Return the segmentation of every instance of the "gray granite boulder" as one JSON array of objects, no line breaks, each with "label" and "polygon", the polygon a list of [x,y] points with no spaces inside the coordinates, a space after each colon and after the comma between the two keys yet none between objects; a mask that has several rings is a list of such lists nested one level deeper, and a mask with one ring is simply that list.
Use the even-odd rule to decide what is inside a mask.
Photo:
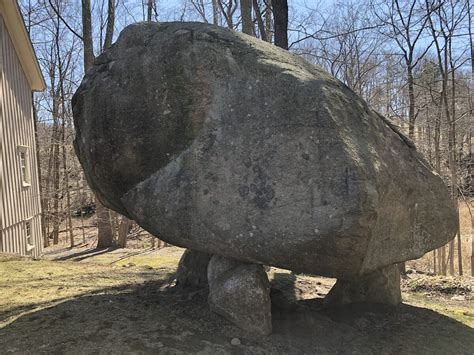
[{"label": "gray granite boulder", "polygon": [[324,301],[327,306],[338,306],[348,304],[365,302],[372,303],[376,303],[396,305],[402,302],[400,286],[400,273],[397,265],[391,265],[384,268],[363,275],[357,278],[350,280],[338,280],[327,295]]},{"label": "gray granite boulder", "polygon": [[400,261],[416,258],[450,240],[456,231],[456,212],[445,185],[408,139],[346,86],[319,68],[294,55],[262,41],[219,27],[197,23],[137,23],[124,29],[116,43],[96,60],[93,68],[88,71],[73,100],[74,121],[76,129],[75,147],[89,183],[105,205],[133,219],[143,227],[168,243],[245,262],[266,264],[292,270],[350,280]]},{"label": "gray granite boulder", "polygon": [[212,311],[221,315],[249,333],[257,335],[267,335],[271,333],[272,329],[270,286],[267,275],[262,265],[241,262],[215,255],[211,258],[208,268],[209,294],[208,301]]}]

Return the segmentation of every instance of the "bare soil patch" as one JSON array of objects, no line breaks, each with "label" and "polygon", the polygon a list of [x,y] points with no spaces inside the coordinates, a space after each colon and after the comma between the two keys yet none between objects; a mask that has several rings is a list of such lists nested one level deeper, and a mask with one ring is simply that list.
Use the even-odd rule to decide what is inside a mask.
[{"label": "bare soil patch", "polygon": [[[285,270],[271,268],[268,273],[272,283],[290,301],[279,303],[272,309],[274,333],[266,338],[255,338],[209,311],[207,304],[207,289],[186,293],[179,292],[173,286],[177,262],[182,252],[180,248],[168,248],[138,252],[134,250],[118,250],[102,253],[86,248],[56,253],[41,261],[5,256],[0,256],[0,353],[145,353],[178,354],[182,353],[257,354],[361,353],[365,354],[438,353],[472,354],[474,347],[474,319],[471,281],[452,281],[451,294],[439,290],[439,281],[426,276],[403,281],[403,295],[405,304],[395,307],[361,304],[335,309],[323,309],[321,300],[335,281],[330,279],[293,274]],[[234,338],[240,339],[240,345],[231,345]]]}]

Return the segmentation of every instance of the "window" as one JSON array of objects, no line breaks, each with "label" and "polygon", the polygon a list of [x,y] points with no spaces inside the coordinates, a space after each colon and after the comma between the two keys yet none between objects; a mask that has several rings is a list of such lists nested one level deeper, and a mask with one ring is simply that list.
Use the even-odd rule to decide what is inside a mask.
[{"label": "window", "polygon": [[23,186],[30,186],[31,184],[31,179],[30,175],[28,147],[26,146],[18,146],[20,165],[20,169],[22,181]]},{"label": "window", "polygon": [[26,240],[26,245],[27,253],[31,252],[35,247],[33,242],[32,233],[32,224],[31,219],[25,221],[25,225],[24,225]]},{"label": "window", "polygon": [[27,239],[31,238],[31,221],[27,221],[25,226]]}]

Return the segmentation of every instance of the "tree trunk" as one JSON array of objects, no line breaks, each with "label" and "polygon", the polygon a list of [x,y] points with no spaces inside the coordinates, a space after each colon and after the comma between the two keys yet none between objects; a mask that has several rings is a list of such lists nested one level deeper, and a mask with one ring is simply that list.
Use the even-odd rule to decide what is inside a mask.
[{"label": "tree trunk", "polygon": [[444,276],[448,275],[447,274],[446,254],[446,252],[445,245],[440,248],[441,256],[441,274]]},{"label": "tree trunk", "polygon": [[[470,0],[467,0],[468,16],[468,31],[470,44],[471,64],[471,83],[470,88],[471,96],[470,94],[471,101],[473,96],[472,93],[472,89],[474,86],[474,37],[472,27],[472,15],[471,13],[472,9],[470,5]],[[471,225],[471,276],[474,276],[474,217],[472,212],[469,208],[470,213]],[[469,150],[470,156],[472,156],[471,145],[471,135],[469,135]],[[468,176],[471,176],[470,171]]]},{"label": "tree trunk", "polygon": [[233,15],[235,11],[235,9],[233,6],[234,4],[234,0],[232,0],[226,3],[225,8],[222,0],[217,0],[217,3],[223,16],[224,16],[226,22],[229,29],[234,29],[233,19]]},{"label": "tree trunk", "polygon": [[288,5],[287,0],[272,0],[272,6],[274,22],[274,44],[284,49],[288,50]]},{"label": "tree trunk", "polygon": [[74,239],[72,222],[71,213],[70,190],[69,181],[69,174],[67,166],[66,148],[65,133],[65,125],[64,121],[65,119],[63,115],[62,130],[62,150],[63,170],[65,187],[66,203],[66,216],[68,228],[65,229],[69,232],[70,247],[73,248],[74,246]]},{"label": "tree trunk", "polygon": [[408,64],[407,71],[408,86],[409,102],[409,138],[413,140],[414,140],[415,118],[416,120],[415,113],[415,105],[414,84],[413,69],[411,64]]},{"label": "tree trunk", "polygon": [[[59,105],[58,94],[56,90],[56,74],[55,70],[56,64],[56,58],[51,55],[51,65],[49,73],[50,81],[50,94],[52,98],[52,113],[53,123],[50,146],[50,155],[48,165],[48,170],[46,186],[46,198],[50,199],[51,196],[53,200],[52,203],[54,207],[48,209],[50,212],[47,219],[48,221],[48,239],[52,236],[53,240],[53,244],[58,244],[59,240],[59,202],[58,198],[59,182],[59,177],[57,173],[59,169],[58,162],[59,160],[57,155],[59,138]],[[52,222],[52,228],[51,235],[49,235],[49,223]]]},{"label": "tree trunk", "polygon": [[252,0],[240,0],[241,9],[242,27],[242,32],[248,35],[254,36],[255,33],[254,30],[253,22],[252,17]]},{"label": "tree trunk", "polygon": [[91,11],[90,0],[82,0],[82,23],[83,31],[82,38],[83,36],[84,58],[84,73],[93,66],[94,58],[92,36]]},{"label": "tree trunk", "polygon": [[[441,105],[438,109],[438,112],[435,118],[434,137],[434,143],[435,165],[436,173],[441,174],[441,156],[440,152],[441,134],[441,110],[442,112]],[[442,105],[442,103],[439,104]]]},{"label": "tree trunk", "polygon": [[[453,130],[451,114],[449,108],[447,91],[448,75],[446,66],[444,73],[443,82],[442,86],[443,86],[442,92],[443,104],[445,111],[445,115],[448,127],[448,163],[451,175],[451,194],[454,200],[455,198],[456,189],[455,170],[456,170],[455,163],[453,156],[455,153],[454,149],[455,149],[453,140],[454,136],[453,137],[454,132]],[[449,245],[449,256],[448,254],[449,262],[449,271],[451,275],[454,275],[454,242],[452,239]],[[447,55],[445,59],[447,67]]]},{"label": "tree trunk", "polygon": [[148,22],[152,21],[152,16],[154,1],[152,0],[148,0],[147,3],[147,20]]},{"label": "tree trunk", "polygon": [[[462,253],[462,243],[460,231],[459,211],[458,204],[457,164],[458,164],[456,136],[456,89],[455,66],[452,59],[452,48],[450,43],[449,48],[450,65],[451,77],[451,99],[450,132],[451,147],[450,154],[451,159],[450,166],[452,185],[452,196],[456,205],[457,217],[457,233],[458,259],[458,269],[459,275],[463,276]],[[452,241],[453,247],[453,256],[452,260],[453,264],[452,268],[454,269],[454,240]]]},{"label": "tree trunk", "polygon": [[[53,177],[53,229],[52,233],[53,235],[53,244],[55,245],[59,243],[59,228],[60,222],[59,199],[59,191],[60,187],[59,172],[60,167],[59,152],[59,129],[56,122],[55,135],[53,147],[53,169],[52,173]],[[52,105],[56,107],[56,116],[58,113],[58,97],[52,99],[57,102]],[[57,115],[55,121],[57,121],[58,119]]]},{"label": "tree trunk", "polygon": [[[84,57],[84,73],[93,66],[94,58],[92,36],[91,11],[90,0],[82,0],[82,19],[83,35]],[[98,241],[97,248],[104,248],[112,246],[113,242],[113,233],[111,224],[109,211],[103,206],[96,196],[95,200],[98,231]]]},{"label": "tree trunk", "polygon": [[66,124],[66,98],[64,90],[64,80],[63,63],[60,55],[59,36],[59,24],[58,22],[57,32],[58,36],[57,36],[55,45],[58,56],[59,84],[61,107],[61,137],[62,157],[64,180],[65,185],[66,205],[66,216],[67,224],[66,231],[69,231],[70,247],[73,248],[74,246],[74,240],[72,222],[71,215],[71,211],[69,179],[69,174],[67,166],[66,149],[66,130],[65,132]]},{"label": "tree trunk", "polygon": [[132,221],[126,217],[122,215],[118,236],[118,246],[121,248],[126,248],[128,232],[132,223]]},{"label": "tree trunk", "polygon": [[[86,242],[86,239],[84,225],[84,219],[82,207],[82,203],[79,207],[80,213],[81,225],[83,244],[87,243]],[[83,197],[82,181],[76,180],[77,190],[79,195]]]},{"label": "tree trunk", "polygon": [[267,38],[267,41],[271,43],[272,41],[272,9],[271,0],[266,0],[265,3],[266,6],[265,11],[265,30]]},{"label": "tree trunk", "polygon": [[101,204],[99,200],[96,197],[96,212],[98,232],[98,241],[97,248],[99,249],[108,248],[113,246],[113,242],[114,236],[110,219],[110,214],[107,208]]},{"label": "tree trunk", "polygon": [[426,126],[426,139],[428,143],[427,152],[428,161],[429,161],[431,165],[434,165],[433,159],[432,148],[432,133],[431,118],[429,119],[427,119]]},{"label": "tree trunk", "polygon": [[41,216],[41,229],[43,241],[43,246],[48,248],[49,244],[49,240],[48,236],[46,232],[46,221],[45,214],[47,210],[46,205],[45,196],[43,192],[42,179],[42,175],[40,155],[40,150],[38,134],[38,121],[36,105],[34,103],[34,95],[32,92],[31,98],[32,102],[33,114],[34,129],[35,139],[36,154],[37,166],[37,172],[39,184],[40,203],[42,211]]},{"label": "tree trunk", "polygon": [[[49,234],[50,228],[50,224],[52,219],[51,208],[50,204],[52,203],[50,198],[51,194],[51,185],[53,170],[53,156],[55,140],[56,139],[55,135],[56,123],[54,120],[54,114],[53,117],[53,131],[51,137],[49,152],[48,166],[46,179],[45,184],[45,190],[44,194],[45,198],[45,206],[47,206],[43,213],[47,213],[45,212],[48,211],[48,213],[45,217],[47,239],[47,243],[49,247],[50,232]],[[53,108],[54,111],[54,105]],[[53,102],[54,104],[54,99]]]},{"label": "tree trunk", "polygon": [[449,244],[449,249],[448,247],[449,253],[448,257],[449,259],[449,272],[451,276],[454,276],[455,272],[454,265],[454,240],[451,240]]},{"label": "tree trunk", "polygon": [[470,257],[471,265],[471,276],[473,276],[474,278],[474,215],[471,211],[470,217],[471,223],[471,259]]},{"label": "tree trunk", "polygon": [[470,45],[471,63],[471,84],[470,88],[474,87],[474,36],[472,28],[472,14],[471,12],[473,11],[470,4],[470,0],[466,0],[467,4],[468,14],[468,32]]},{"label": "tree trunk", "polygon": [[103,48],[104,50],[108,49],[111,45],[112,43],[114,30],[115,20],[115,1],[117,0],[108,0],[108,7],[107,24],[105,38]]},{"label": "tree trunk", "polygon": [[[427,17],[436,51],[438,62],[439,73],[441,74],[440,108],[443,108],[448,129],[448,163],[451,175],[451,193],[457,207],[457,185],[456,160],[455,122],[454,112],[454,101],[450,111],[448,99],[448,92],[449,70],[448,65],[451,64],[452,74],[454,79],[454,69],[451,49],[452,33],[445,32],[445,28],[436,29],[431,18],[432,13],[430,12]],[[449,254],[450,272],[454,275],[454,242],[450,241]],[[442,273],[446,276],[445,248],[442,246]],[[452,88],[452,100],[455,99],[455,83],[453,79]],[[441,18],[442,11],[438,9],[438,14],[441,22],[447,23],[447,20]],[[444,42],[441,46],[439,40],[440,33]],[[427,9],[430,10],[429,2],[426,0]],[[458,234],[459,232],[459,218],[458,220]]]},{"label": "tree trunk", "polygon": [[262,40],[267,42],[267,36],[265,27],[260,9],[257,0],[253,0],[253,6],[260,34],[260,37]]},{"label": "tree trunk", "polygon": [[219,14],[218,1],[220,0],[212,0],[213,19],[213,24],[215,25],[219,25]]}]

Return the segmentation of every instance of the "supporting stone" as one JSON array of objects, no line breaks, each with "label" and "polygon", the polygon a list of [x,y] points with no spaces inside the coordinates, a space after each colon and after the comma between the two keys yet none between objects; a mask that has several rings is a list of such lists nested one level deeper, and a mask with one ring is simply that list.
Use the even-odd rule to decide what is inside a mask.
[{"label": "supporting stone", "polygon": [[208,300],[211,310],[221,315],[241,328],[253,334],[260,335],[267,335],[271,333],[272,329],[271,312],[270,285],[263,266],[258,264],[244,263],[239,261],[218,256],[213,256],[209,264],[208,271],[208,276],[210,292]]},{"label": "supporting stone", "polygon": [[373,303],[378,303],[396,305],[401,303],[400,274],[397,265],[391,265],[349,281],[343,280],[338,280],[325,298],[325,305],[329,306],[333,306],[364,302]]},{"label": "supporting stone", "polygon": [[211,256],[209,254],[193,250],[187,249],[183,254],[178,265],[176,286],[183,288],[197,288],[208,287],[207,271],[209,262]]}]

